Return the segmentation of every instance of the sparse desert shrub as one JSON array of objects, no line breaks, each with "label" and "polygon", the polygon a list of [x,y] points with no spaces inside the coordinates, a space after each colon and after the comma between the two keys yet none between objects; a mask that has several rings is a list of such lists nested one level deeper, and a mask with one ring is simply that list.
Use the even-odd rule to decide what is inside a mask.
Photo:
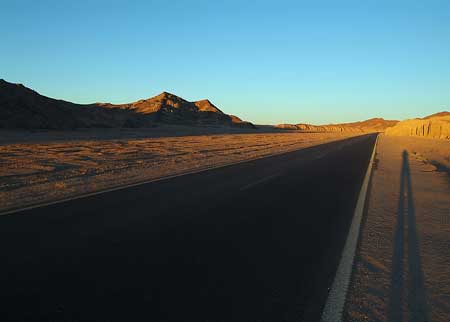
[{"label": "sparse desert shrub", "polygon": [[66,183],[63,181],[59,181],[55,183],[55,189],[61,190],[66,188]]}]

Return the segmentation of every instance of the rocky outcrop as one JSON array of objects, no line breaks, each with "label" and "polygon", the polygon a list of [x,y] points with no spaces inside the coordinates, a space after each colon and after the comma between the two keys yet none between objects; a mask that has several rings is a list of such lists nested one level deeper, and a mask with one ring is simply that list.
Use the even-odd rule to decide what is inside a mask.
[{"label": "rocky outcrop", "polygon": [[189,102],[178,96],[165,92],[151,98],[125,104],[98,103],[82,105],[43,96],[32,90],[20,84],[13,84],[0,79],[0,128],[49,129],[67,129],[97,127],[148,127],[158,123],[164,123],[190,125],[215,125],[248,128],[255,128],[250,122],[245,122],[236,117],[224,113],[208,100],[202,100],[194,102]]},{"label": "rocky outcrop", "polygon": [[229,115],[231,119],[231,125],[232,127],[243,128],[251,128],[256,129],[256,126],[250,122],[241,120],[240,118],[234,115]]},{"label": "rocky outcrop", "polygon": [[224,113],[207,99],[191,102],[187,101],[182,98],[170,93],[164,92],[156,96],[145,100],[141,100],[133,103],[120,105],[106,104],[102,105],[105,107],[132,111],[148,117],[151,116],[153,121],[175,124],[194,125],[223,125],[235,127],[250,128],[256,128],[252,123],[243,121],[234,115],[229,115]]},{"label": "rocky outcrop", "polygon": [[439,139],[445,139],[450,140],[450,112],[442,112],[420,119],[411,119],[399,122],[398,124],[386,130],[385,134],[392,136],[415,136]]}]

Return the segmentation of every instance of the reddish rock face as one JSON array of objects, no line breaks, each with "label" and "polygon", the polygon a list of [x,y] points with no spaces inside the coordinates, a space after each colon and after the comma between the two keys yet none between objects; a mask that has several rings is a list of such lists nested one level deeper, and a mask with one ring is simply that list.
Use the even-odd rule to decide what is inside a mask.
[{"label": "reddish rock face", "polygon": [[195,106],[197,107],[199,111],[206,112],[211,112],[223,114],[224,113],[220,110],[213,104],[209,101],[209,100],[206,99],[202,100],[194,102]]}]

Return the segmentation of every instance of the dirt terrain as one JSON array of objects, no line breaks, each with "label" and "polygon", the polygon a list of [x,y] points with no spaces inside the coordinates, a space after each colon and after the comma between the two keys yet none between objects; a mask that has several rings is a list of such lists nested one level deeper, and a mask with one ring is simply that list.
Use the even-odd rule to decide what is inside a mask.
[{"label": "dirt terrain", "polygon": [[67,132],[65,136],[60,132],[37,136],[34,141],[20,140],[18,134],[10,133],[11,144],[4,140],[0,146],[0,209],[4,210],[91,192],[141,181],[153,179],[184,172],[256,158],[341,139],[352,135],[336,133],[248,133],[161,137],[145,137],[141,131],[136,131],[136,138],[132,137],[133,132],[128,131],[124,137],[114,136],[112,131],[102,136],[97,130],[95,137],[88,136],[90,132],[82,132],[79,136],[71,137]]},{"label": "dirt terrain", "polygon": [[399,137],[381,135],[376,156],[376,162],[369,194],[367,214],[362,229],[346,311],[345,321],[428,321],[445,322],[450,320],[450,221],[450,141],[415,137]]}]

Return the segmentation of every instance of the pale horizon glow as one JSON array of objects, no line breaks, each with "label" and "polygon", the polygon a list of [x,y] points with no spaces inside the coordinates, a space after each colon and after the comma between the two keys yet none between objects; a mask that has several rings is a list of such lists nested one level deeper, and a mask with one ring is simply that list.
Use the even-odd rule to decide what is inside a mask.
[{"label": "pale horizon glow", "polygon": [[166,91],[191,101],[207,98],[224,112],[258,124],[299,123],[323,124],[360,121],[371,118],[400,119],[421,117],[450,108],[450,1],[345,1],[341,2],[265,1],[252,2],[230,1],[219,3],[208,1],[95,1],[18,0],[2,3],[0,13],[2,44],[0,52],[0,77],[9,82],[21,83],[45,96],[81,103],[103,102],[122,103],[148,98]]}]

